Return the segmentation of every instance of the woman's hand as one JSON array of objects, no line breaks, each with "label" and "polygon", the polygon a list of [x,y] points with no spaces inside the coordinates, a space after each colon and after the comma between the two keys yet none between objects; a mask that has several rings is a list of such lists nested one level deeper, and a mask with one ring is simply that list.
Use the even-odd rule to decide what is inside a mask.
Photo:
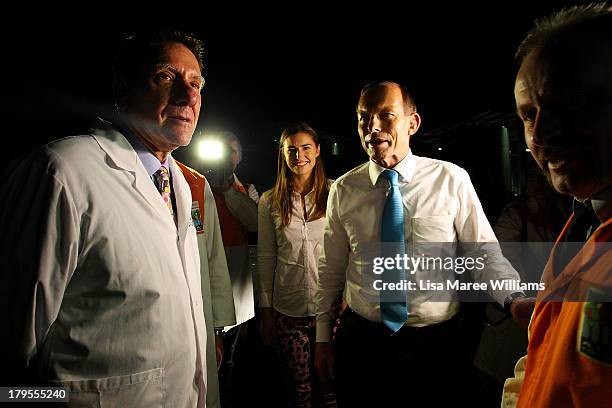
[{"label": "woman's hand", "polygon": [[221,366],[224,353],[224,344],[223,335],[216,335],[215,338],[216,359],[217,363],[217,370],[219,370]]},{"label": "woman's hand", "polygon": [[261,325],[260,330],[263,344],[268,347],[275,347],[276,343],[276,331],[274,319],[273,308],[261,308]]}]

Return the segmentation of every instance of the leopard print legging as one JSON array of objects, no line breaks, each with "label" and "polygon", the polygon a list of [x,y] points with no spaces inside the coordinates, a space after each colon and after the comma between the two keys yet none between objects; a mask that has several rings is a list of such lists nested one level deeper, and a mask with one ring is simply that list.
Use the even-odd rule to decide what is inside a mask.
[{"label": "leopard print legging", "polygon": [[315,317],[290,317],[275,311],[275,321],[277,338],[279,349],[280,359],[283,363],[293,386],[292,392],[296,407],[312,407],[314,403],[321,407],[332,408],[337,407],[335,394],[330,388],[318,384],[314,367],[315,323]]}]

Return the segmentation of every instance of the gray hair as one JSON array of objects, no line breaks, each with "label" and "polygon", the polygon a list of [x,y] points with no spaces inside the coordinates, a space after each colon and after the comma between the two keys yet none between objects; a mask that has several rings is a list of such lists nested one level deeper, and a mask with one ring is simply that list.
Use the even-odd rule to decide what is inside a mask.
[{"label": "gray hair", "polygon": [[586,32],[590,32],[612,40],[612,7],[603,1],[602,3],[591,3],[587,5],[579,5],[563,9],[548,16],[536,21],[533,29],[528,33],[519,46],[515,56],[520,64],[534,49],[539,49],[558,42],[581,31]]}]

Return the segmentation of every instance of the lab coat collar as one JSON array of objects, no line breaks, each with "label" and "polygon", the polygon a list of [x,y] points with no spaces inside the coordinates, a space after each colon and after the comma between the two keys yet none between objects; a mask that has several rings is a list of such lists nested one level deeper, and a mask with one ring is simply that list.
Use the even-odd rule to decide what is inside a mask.
[{"label": "lab coat collar", "polygon": [[[176,231],[174,220],[161,196],[152,181],[147,171],[130,143],[122,133],[108,121],[99,118],[89,131],[101,148],[107,154],[109,166],[116,169],[127,171],[135,178],[132,185],[155,210],[160,218],[171,228]],[[177,224],[179,228],[179,232],[184,234],[189,225],[191,202],[187,203],[183,196],[190,190],[173,158],[169,154],[168,159],[177,207]]]}]

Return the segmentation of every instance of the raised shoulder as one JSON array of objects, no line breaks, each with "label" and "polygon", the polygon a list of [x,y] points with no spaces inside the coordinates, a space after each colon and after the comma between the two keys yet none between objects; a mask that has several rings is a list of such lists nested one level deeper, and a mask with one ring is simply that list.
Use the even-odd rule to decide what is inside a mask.
[{"label": "raised shoulder", "polygon": [[424,157],[416,157],[417,163],[417,171],[428,173],[434,172],[438,172],[458,178],[465,178],[469,179],[469,176],[466,170],[459,166],[453,163],[446,161]]},{"label": "raised shoulder", "polygon": [[200,173],[194,169],[189,167],[175,159],[176,164],[180,169],[184,176],[187,182],[191,184],[192,182],[205,184],[205,176]]},{"label": "raised shoulder", "polygon": [[355,179],[355,178],[359,178],[364,176],[369,177],[368,172],[369,162],[366,162],[350,170],[346,173],[337,178],[332,184],[337,186],[342,185]]},{"label": "raised shoulder", "polygon": [[259,202],[269,207],[272,200],[273,194],[274,189],[273,188],[264,192],[260,197],[260,198]]}]

